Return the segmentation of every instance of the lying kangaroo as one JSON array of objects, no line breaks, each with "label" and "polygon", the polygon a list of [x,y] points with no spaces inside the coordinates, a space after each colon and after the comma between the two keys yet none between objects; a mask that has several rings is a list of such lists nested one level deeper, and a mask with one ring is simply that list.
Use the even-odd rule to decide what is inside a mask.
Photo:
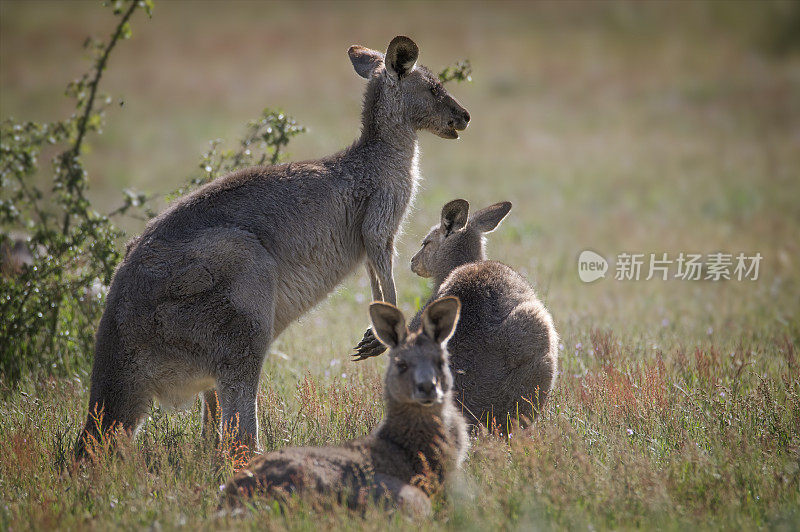
[{"label": "lying kangaroo", "polygon": [[459,316],[459,300],[454,297],[446,297],[430,303],[420,317],[421,328],[409,334],[402,312],[391,304],[376,302],[369,307],[375,335],[388,346],[390,360],[384,382],[385,418],[371,434],[336,447],[288,448],[256,457],[226,485],[222,502],[235,505],[244,496],[259,494],[280,497],[296,492],[311,492],[336,495],[340,502],[356,508],[370,500],[385,498],[413,514],[430,514],[429,497],[441,487],[448,474],[462,462],[468,447],[466,423],[451,398],[452,380],[444,344],[451,335]]},{"label": "lying kangaroo", "polygon": [[[224,426],[238,426],[237,438],[257,446],[256,393],[264,356],[272,340],[297,318],[320,301],[366,258],[374,299],[396,302],[392,271],[393,239],[415,192],[417,180],[417,130],[426,130],[452,140],[468,125],[469,115],[426,67],[416,66],[418,47],[409,37],[395,36],[385,54],[359,46],[349,48],[349,57],[357,73],[368,80],[363,107],[361,137],[349,148],[320,160],[249,168],[221,177],[179,200],[147,225],[143,234],[132,241],[113,278],[97,334],[87,423],[76,448],[81,457],[86,436],[97,436],[114,424],[134,432],[153,397],[168,406],[180,406],[197,394],[217,386]],[[205,393],[204,430],[217,413],[216,393]]]},{"label": "lying kangaroo", "polygon": [[[558,352],[558,336],[551,317],[526,280],[511,268],[499,262],[486,260],[484,234],[494,230],[511,209],[511,203],[505,202],[489,206],[468,218],[469,202],[459,199],[450,202],[443,207],[440,224],[433,227],[423,241],[422,248],[412,259],[411,268],[417,275],[433,278],[434,288],[431,300],[447,296],[458,296],[463,306],[463,316],[448,346],[451,365],[455,375],[455,389],[471,423],[481,421],[504,432],[509,429],[509,422],[524,417],[532,420],[546,400],[555,382]],[[384,350],[376,341],[367,339],[361,343],[356,356],[361,359],[380,354]],[[411,323],[412,328],[418,321],[416,316]]]}]

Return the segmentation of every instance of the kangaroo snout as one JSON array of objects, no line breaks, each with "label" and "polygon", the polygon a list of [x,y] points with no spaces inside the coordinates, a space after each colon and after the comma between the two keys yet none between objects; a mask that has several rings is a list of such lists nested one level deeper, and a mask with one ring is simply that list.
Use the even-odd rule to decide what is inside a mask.
[{"label": "kangaroo snout", "polygon": [[424,406],[430,406],[436,403],[441,403],[444,395],[439,385],[439,380],[435,371],[428,368],[420,368],[414,376],[414,390],[412,396],[413,399]]},{"label": "kangaroo snout", "polygon": [[471,118],[469,113],[466,109],[462,107],[454,100],[453,112],[452,113],[453,118],[449,121],[448,126],[449,126],[459,131],[466,129],[469,123]]},{"label": "kangaroo snout", "polygon": [[411,260],[410,264],[412,272],[422,277],[427,277],[425,270],[422,268],[420,256],[421,251],[415,255]]},{"label": "kangaroo snout", "polygon": [[461,111],[458,115],[458,121],[457,119],[456,129],[461,130],[465,130],[468,125],[470,121],[470,116],[469,112],[465,109],[461,109]]}]

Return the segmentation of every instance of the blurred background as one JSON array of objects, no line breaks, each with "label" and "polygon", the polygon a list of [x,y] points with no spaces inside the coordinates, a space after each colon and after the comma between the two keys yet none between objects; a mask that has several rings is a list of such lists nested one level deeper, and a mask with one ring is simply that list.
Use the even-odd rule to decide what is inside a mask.
[{"label": "blurred background", "polygon": [[[232,145],[264,107],[281,107],[309,130],[289,143],[290,160],[319,157],[348,146],[359,133],[363,80],[354,73],[345,51],[353,43],[384,50],[393,35],[408,34],[421,46],[420,61],[436,72],[458,60],[469,59],[474,67],[473,82],[447,86],[474,117],[459,141],[447,141],[423,132],[420,137],[423,183],[398,245],[396,277],[402,307],[409,313],[428,295],[427,283],[411,274],[407,264],[445,201],[461,196],[477,208],[506,199],[515,203],[508,220],[489,239],[489,255],[525,273],[551,309],[568,355],[596,328],[609,328],[640,346],[639,356],[714,339],[730,345],[789,336],[798,343],[800,208],[800,10],[796,2],[555,2],[551,3],[359,2],[292,3],[159,1],[150,20],[140,12],[132,22],[133,37],[116,48],[101,86],[116,102],[107,111],[103,136],[93,136],[86,156],[91,198],[102,213],[118,207],[122,189],[130,186],[162,197],[196,175],[199,157],[211,139],[224,138]],[[49,121],[70,113],[74,104],[63,95],[65,85],[90,67],[80,48],[87,34],[106,39],[116,20],[94,2],[3,1],[0,5],[0,117]],[[320,373],[345,355],[366,328],[369,287],[361,270],[303,322],[313,327],[292,327],[273,347],[291,357],[292,370]],[[717,253],[763,254],[758,281],[615,281],[613,258],[620,253]],[[577,278],[577,256],[588,248],[613,261],[606,278],[586,285]],[[144,222],[126,217],[115,222],[131,235],[141,231]]]}]

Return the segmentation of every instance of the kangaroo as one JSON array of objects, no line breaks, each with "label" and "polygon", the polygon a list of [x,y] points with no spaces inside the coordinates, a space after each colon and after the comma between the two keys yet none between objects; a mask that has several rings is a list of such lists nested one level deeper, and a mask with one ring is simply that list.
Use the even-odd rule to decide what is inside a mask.
[{"label": "kangaroo", "polygon": [[[411,270],[419,276],[433,279],[434,287],[430,300],[448,296],[458,296],[463,306],[462,318],[449,344],[450,361],[455,377],[454,388],[471,424],[476,426],[478,421],[505,434],[510,428],[510,420],[527,418],[532,420],[545,402],[555,383],[558,358],[558,336],[551,317],[526,280],[507,265],[486,259],[484,234],[493,231],[512,208],[510,201],[494,204],[468,217],[469,203],[461,198],[446,204],[442,210],[440,223],[432,228],[422,243],[422,248],[411,260]],[[380,354],[383,350],[375,340],[364,339],[355,354],[357,360]],[[417,322],[419,314],[411,322],[412,328]]]},{"label": "kangaroo", "polygon": [[452,381],[445,344],[459,319],[460,302],[454,297],[446,297],[430,303],[419,318],[420,328],[409,334],[402,312],[390,303],[376,302],[369,307],[374,335],[389,348],[390,362],[386,372],[384,386],[385,418],[370,434],[337,447],[288,448],[253,458],[247,468],[237,473],[224,489],[222,503],[235,504],[244,496],[260,494],[279,498],[293,492],[311,492],[332,494],[351,507],[357,507],[371,500],[384,498],[410,513],[421,515],[430,513],[430,497],[442,486],[450,472],[461,464],[469,447],[465,421],[453,402],[451,394]]},{"label": "kangaroo", "polygon": [[166,406],[180,406],[205,390],[204,430],[213,425],[220,407],[222,427],[236,427],[235,436],[243,442],[258,446],[256,395],[263,359],[271,341],[296,319],[320,301],[365,259],[374,299],[397,302],[392,271],[393,239],[415,194],[418,177],[417,131],[425,129],[443,138],[454,139],[468,126],[469,114],[426,67],[416,65],[419,49],[409,37],[397,36],[391,41],[385,54],[357,45],[347,51],[355,71],[368,80],[364,98],[361,136],[350,148],[318,160],[249,168],[220,177],[174,203],[147,225],[143,233],[128,244],[126,255],[114,274],[97,334],[87,422],[76,447],[78,456],[85,455],[85,437],[97,437],[112,426],[134,433],[153,396]]}]

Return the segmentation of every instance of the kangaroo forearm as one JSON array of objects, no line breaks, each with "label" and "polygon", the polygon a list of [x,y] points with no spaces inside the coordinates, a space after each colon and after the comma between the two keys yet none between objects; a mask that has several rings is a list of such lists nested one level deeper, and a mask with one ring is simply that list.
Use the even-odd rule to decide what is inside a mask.
[{"label": "kangaroo forearm", "polygon": [[396,292],[394,283],[392,275],[390,271],[388,276],[381,279],[381,284],[383,295],[383,301],[396,305]]},{"label": "kangaroo forearm", "polygon": [[392,251],[391,249],[387,252],[383,252],[381,256],[381,260],[378,264],[376,270],[377,275],[380,281],[380,285],[383,297],[383,301],[396,305],[396,291],[393,279],[392,256]]},{"label": "kangaroo forearm", "polygon": [[367,261],[366,267],[370,280],[372,295],[372,301],[379,301],[383,300],[383,294],[379,280],[376,272],[371,263]]},{"label": "kangaroo forearm", "polygon": [[[367,247],[367,254],[368,262],[378,280],[380,295],[379,299],[392,304],[396,304],[396,292],[393,277],[393,247],[392,243],[380,242],[381,239],[372,237]],[[376,288],[373,284],[373,296],[375,296]]]}]

